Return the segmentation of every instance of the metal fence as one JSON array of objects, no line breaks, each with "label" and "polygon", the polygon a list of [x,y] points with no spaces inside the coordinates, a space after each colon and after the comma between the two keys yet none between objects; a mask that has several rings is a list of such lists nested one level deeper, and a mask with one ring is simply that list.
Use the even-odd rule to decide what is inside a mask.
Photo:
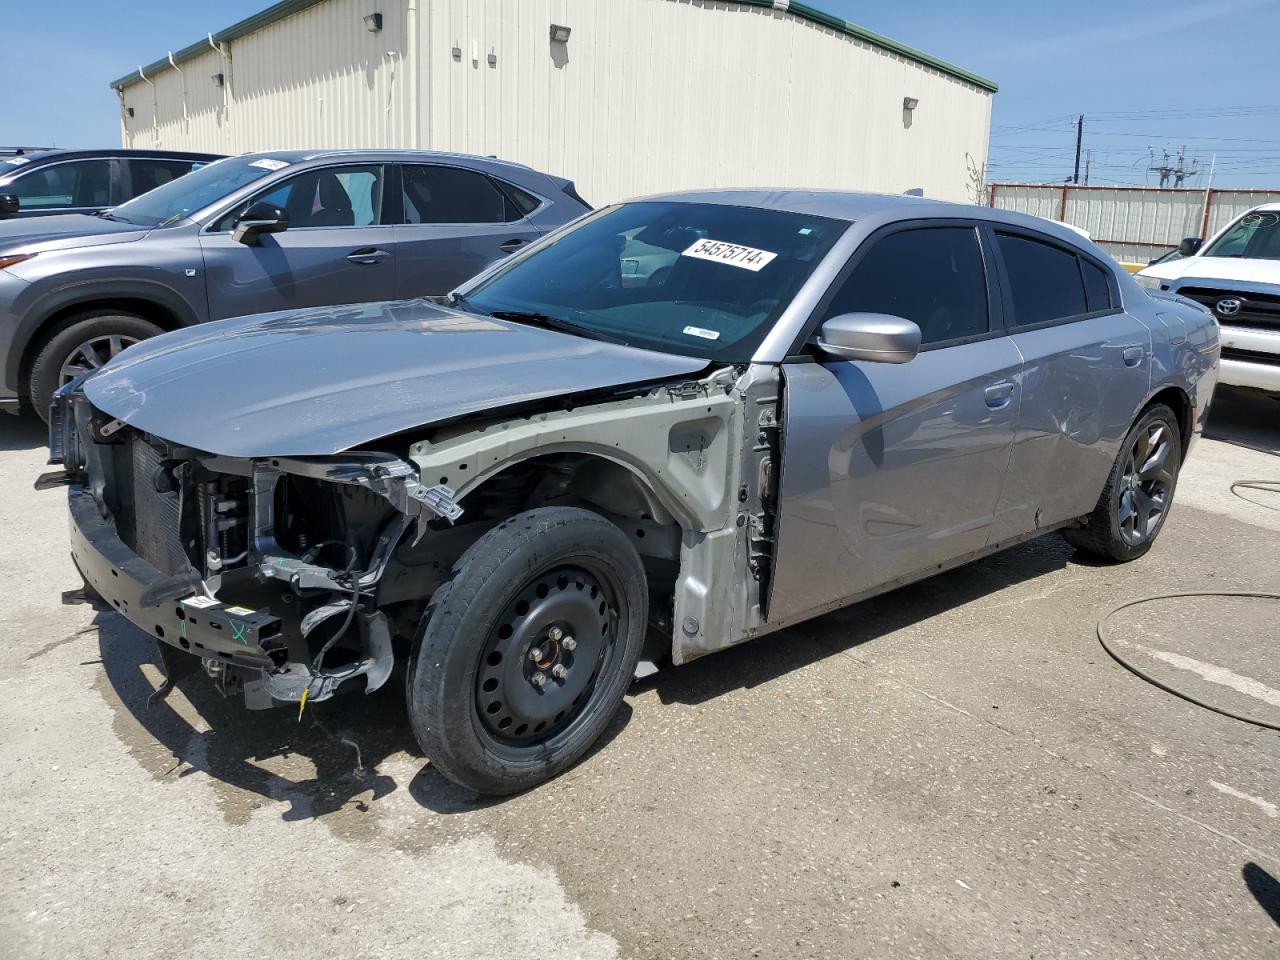
[{"label": "metal fence", "polygon": [[1263,203],[1280,202],[1280,190],[1208,189],[1015,184],[997,183],[989,184],[989,205],[1062,221],[1088,231],[1094,241],[1118,260],[1143,264],[1175,247],[1183,237],[1208,237],[1247,210]]}]

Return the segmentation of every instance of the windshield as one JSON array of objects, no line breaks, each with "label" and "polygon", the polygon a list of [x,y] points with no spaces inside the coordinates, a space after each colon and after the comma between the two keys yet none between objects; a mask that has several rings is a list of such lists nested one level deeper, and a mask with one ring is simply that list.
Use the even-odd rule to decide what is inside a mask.
[{"label": "windshield", "polygon": [[465,309],[517,319],[557,323],[561,328],[577,328],[585,335],[671,353],[729,362],[747,362],[776,320],[849,222],[824,217],[718,204],[647,201],[616,206],[562,234],[552,244],[501,271],[466,295]]},{"label": "windshield", "polygon": [[178,178],[110,210],[111,217],[144,226],[168,226],[209,205],[218,201],[242,187],[286,165],[283,161],[251,157],[236,157],[217,161]]},{"label": "windshield", "polygon": [[1267,259],[1280,259],[1280,211],[1254,211],[1244,215],[1218,239],[1202,252],[1201,256]]}]

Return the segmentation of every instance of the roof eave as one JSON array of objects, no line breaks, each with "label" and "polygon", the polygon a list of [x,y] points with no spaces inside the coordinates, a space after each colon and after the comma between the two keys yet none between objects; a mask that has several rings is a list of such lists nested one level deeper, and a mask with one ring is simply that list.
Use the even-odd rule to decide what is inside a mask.
[{"label": "roof eave", "polygon": [[[781,3],[776,0],[737,0],[741,5],[774,9],[839,32],[890,52],[992,93],[998,92],[998,85],[991,80],[825,12],[798,2]],[[236,40],[317,4],[323,0],[281,0],[264,10],[212,35],[214,43],[224,43]],[[148,77],[171,67],[171,60],[167,57],[113,80],[110,87],[120,90],[141,81],[144,73]],[[179,63],[193,59],[211,48],[207,38],[173,53],[173,61]]]}]

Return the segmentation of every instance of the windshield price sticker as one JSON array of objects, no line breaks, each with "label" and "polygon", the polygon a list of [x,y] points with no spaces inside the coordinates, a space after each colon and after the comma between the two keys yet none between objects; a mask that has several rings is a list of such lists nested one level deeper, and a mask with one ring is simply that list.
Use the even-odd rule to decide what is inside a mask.
[{"label": "windshield price sticker", "polygon": [[708,238],[697,241],[683,251],[681,255],[730,265],[755,272],[760,270],[776,257],[776,253],[731,243],[718,241]]},{"label": "windshield price sticker", "polygon": [[722,334],[718,331],[692,326],[685,326],[682,332],[686,335],[698,337],[709,340],[717,340]]},{"label": "windshield price sticker", "polygon": [[289,165],[287,162],[274,159],[265,158],[251,162],[248,166],[274,171],[281,169]]},{"label": "windshield price sticker", "polygon": [[20,166],[30,162],[28,157],[16,156],[9,158],[4,158],[1,162],[5,163],[12,166]]}]

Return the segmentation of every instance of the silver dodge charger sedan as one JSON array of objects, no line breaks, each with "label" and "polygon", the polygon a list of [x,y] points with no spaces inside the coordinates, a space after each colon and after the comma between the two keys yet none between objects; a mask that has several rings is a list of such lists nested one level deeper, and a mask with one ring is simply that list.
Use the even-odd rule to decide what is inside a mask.
[{"label": "silver dodge charger sedan", "polygon": [[591,213],[482,273],[444,298],[270,313],[205,324],[152,338],[63,387],[50,409],[52,464],[40,486],[69,485],[72,555],[90,590],[156,639],[167,684],[194,666],[251,708],[321,701],[344,689],[376,691],[405,659],[410,722],[426,756],[448,778],[482,793],[510,793],[547,780],[580,758],[614,716],[632,679],[777,630],[1054,530],[1100,558],[1129,561],[1149,550],[1170,512],[1180,466],[1201,429],[1218,374],[1218,329],[1209,311],[1181,298],[1149,293],[1076,231],[1018,213],[904,197],[786,190],[683,193],[623,203]]}]

